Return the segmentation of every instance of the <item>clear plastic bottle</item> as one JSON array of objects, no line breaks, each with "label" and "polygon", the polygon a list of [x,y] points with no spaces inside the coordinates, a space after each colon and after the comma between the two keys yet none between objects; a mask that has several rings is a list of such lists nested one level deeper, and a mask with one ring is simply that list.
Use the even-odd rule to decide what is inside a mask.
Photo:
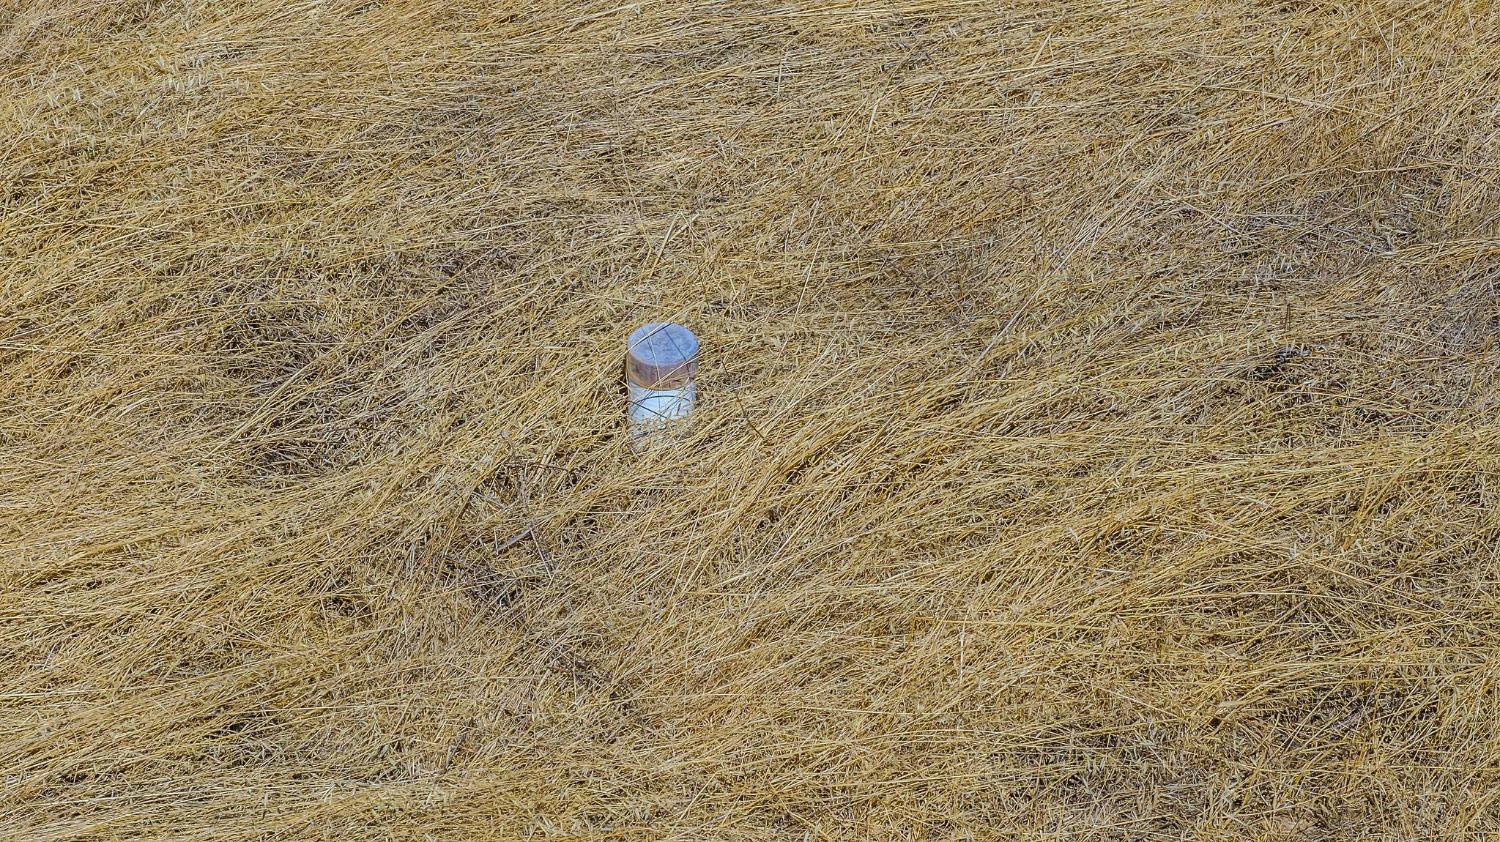
[{"label": "clear plastic bottle", "polygon": [[691,331],[679,324],[654,322],[642,326],[631,333],[628,340],[626,360],[626,381],[629,394],[629,422],[632,436],[638,439],[655,430],[662,429],[692,413],[697,397],[695,379],[698,363],[699,341]]}]

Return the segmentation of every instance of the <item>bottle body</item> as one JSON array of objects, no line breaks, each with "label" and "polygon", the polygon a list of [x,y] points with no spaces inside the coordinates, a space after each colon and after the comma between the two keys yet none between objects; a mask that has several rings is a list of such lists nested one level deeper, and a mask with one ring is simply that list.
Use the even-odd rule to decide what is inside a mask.
[{"label": "bottle body", "polygon": [[671,323],[650,323],[635,330],[628,340],[625,364],[625,377],[628,395],[628,421],[632,437],[638,440],[655,431],[664,429],[687,417],[694,408],[697,396],[696,383],[698,340],[686,327]]},{"label": "bottle body", "polygon": [[690,383],[674,388],[655,389],[633,383],[627,383],[629,402],[629,421],[632,434],[638,437],[657,429],[661,429],[673,422],[686,417],[691,413],[696,401],[696,384]]}]

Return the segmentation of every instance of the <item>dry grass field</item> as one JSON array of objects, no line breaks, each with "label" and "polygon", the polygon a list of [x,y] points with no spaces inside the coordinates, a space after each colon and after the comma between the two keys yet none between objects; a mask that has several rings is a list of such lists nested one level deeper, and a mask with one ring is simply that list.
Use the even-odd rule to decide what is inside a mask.
[{"label": "dry grass field", "polygon": [[[1488,2],[808,0],[0,0],[0,839],[1098,839],[1464,839],[1500,832],[1500,347],[1500,9]],[[624,335],[656,319],[679,319],[703,338],[700,409],[679,442],[635,453],[622,425]]]}]

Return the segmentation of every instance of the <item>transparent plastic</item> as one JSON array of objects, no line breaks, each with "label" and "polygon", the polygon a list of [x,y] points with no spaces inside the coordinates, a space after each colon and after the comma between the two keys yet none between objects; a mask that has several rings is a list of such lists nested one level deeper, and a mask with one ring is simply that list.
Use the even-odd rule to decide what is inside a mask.
[{"label": "transparent plastic", "polygon": [[688,328],[677,324],[656,322],[644,325],[632,332],[627,342],[626,377],[629,400],[628,416],[632,434],[638,438],[654,430],[662,429],[686,417],[693,411],[697,397],[695,380],[698,364],[699,341]]}]

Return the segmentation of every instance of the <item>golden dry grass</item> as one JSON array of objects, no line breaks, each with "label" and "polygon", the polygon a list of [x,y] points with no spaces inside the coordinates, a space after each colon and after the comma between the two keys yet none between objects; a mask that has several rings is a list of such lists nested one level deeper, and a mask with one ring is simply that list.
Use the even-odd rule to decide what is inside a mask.
[{"label": "golden dry grass", "polygon": [[[0,833],[14,839],[906,839],[1455,839],[1500,832],[1500,613],[1496,255],[1500,255],[1500,12],[1489,3],[1254,0],[1047,3],[643,0],[636,2],[3,0],[0,30]],[[623,434],[619,368],[627,330],[663,316],[691,324],[706,347],[698,421],[680,445],[636,455]]]}]

